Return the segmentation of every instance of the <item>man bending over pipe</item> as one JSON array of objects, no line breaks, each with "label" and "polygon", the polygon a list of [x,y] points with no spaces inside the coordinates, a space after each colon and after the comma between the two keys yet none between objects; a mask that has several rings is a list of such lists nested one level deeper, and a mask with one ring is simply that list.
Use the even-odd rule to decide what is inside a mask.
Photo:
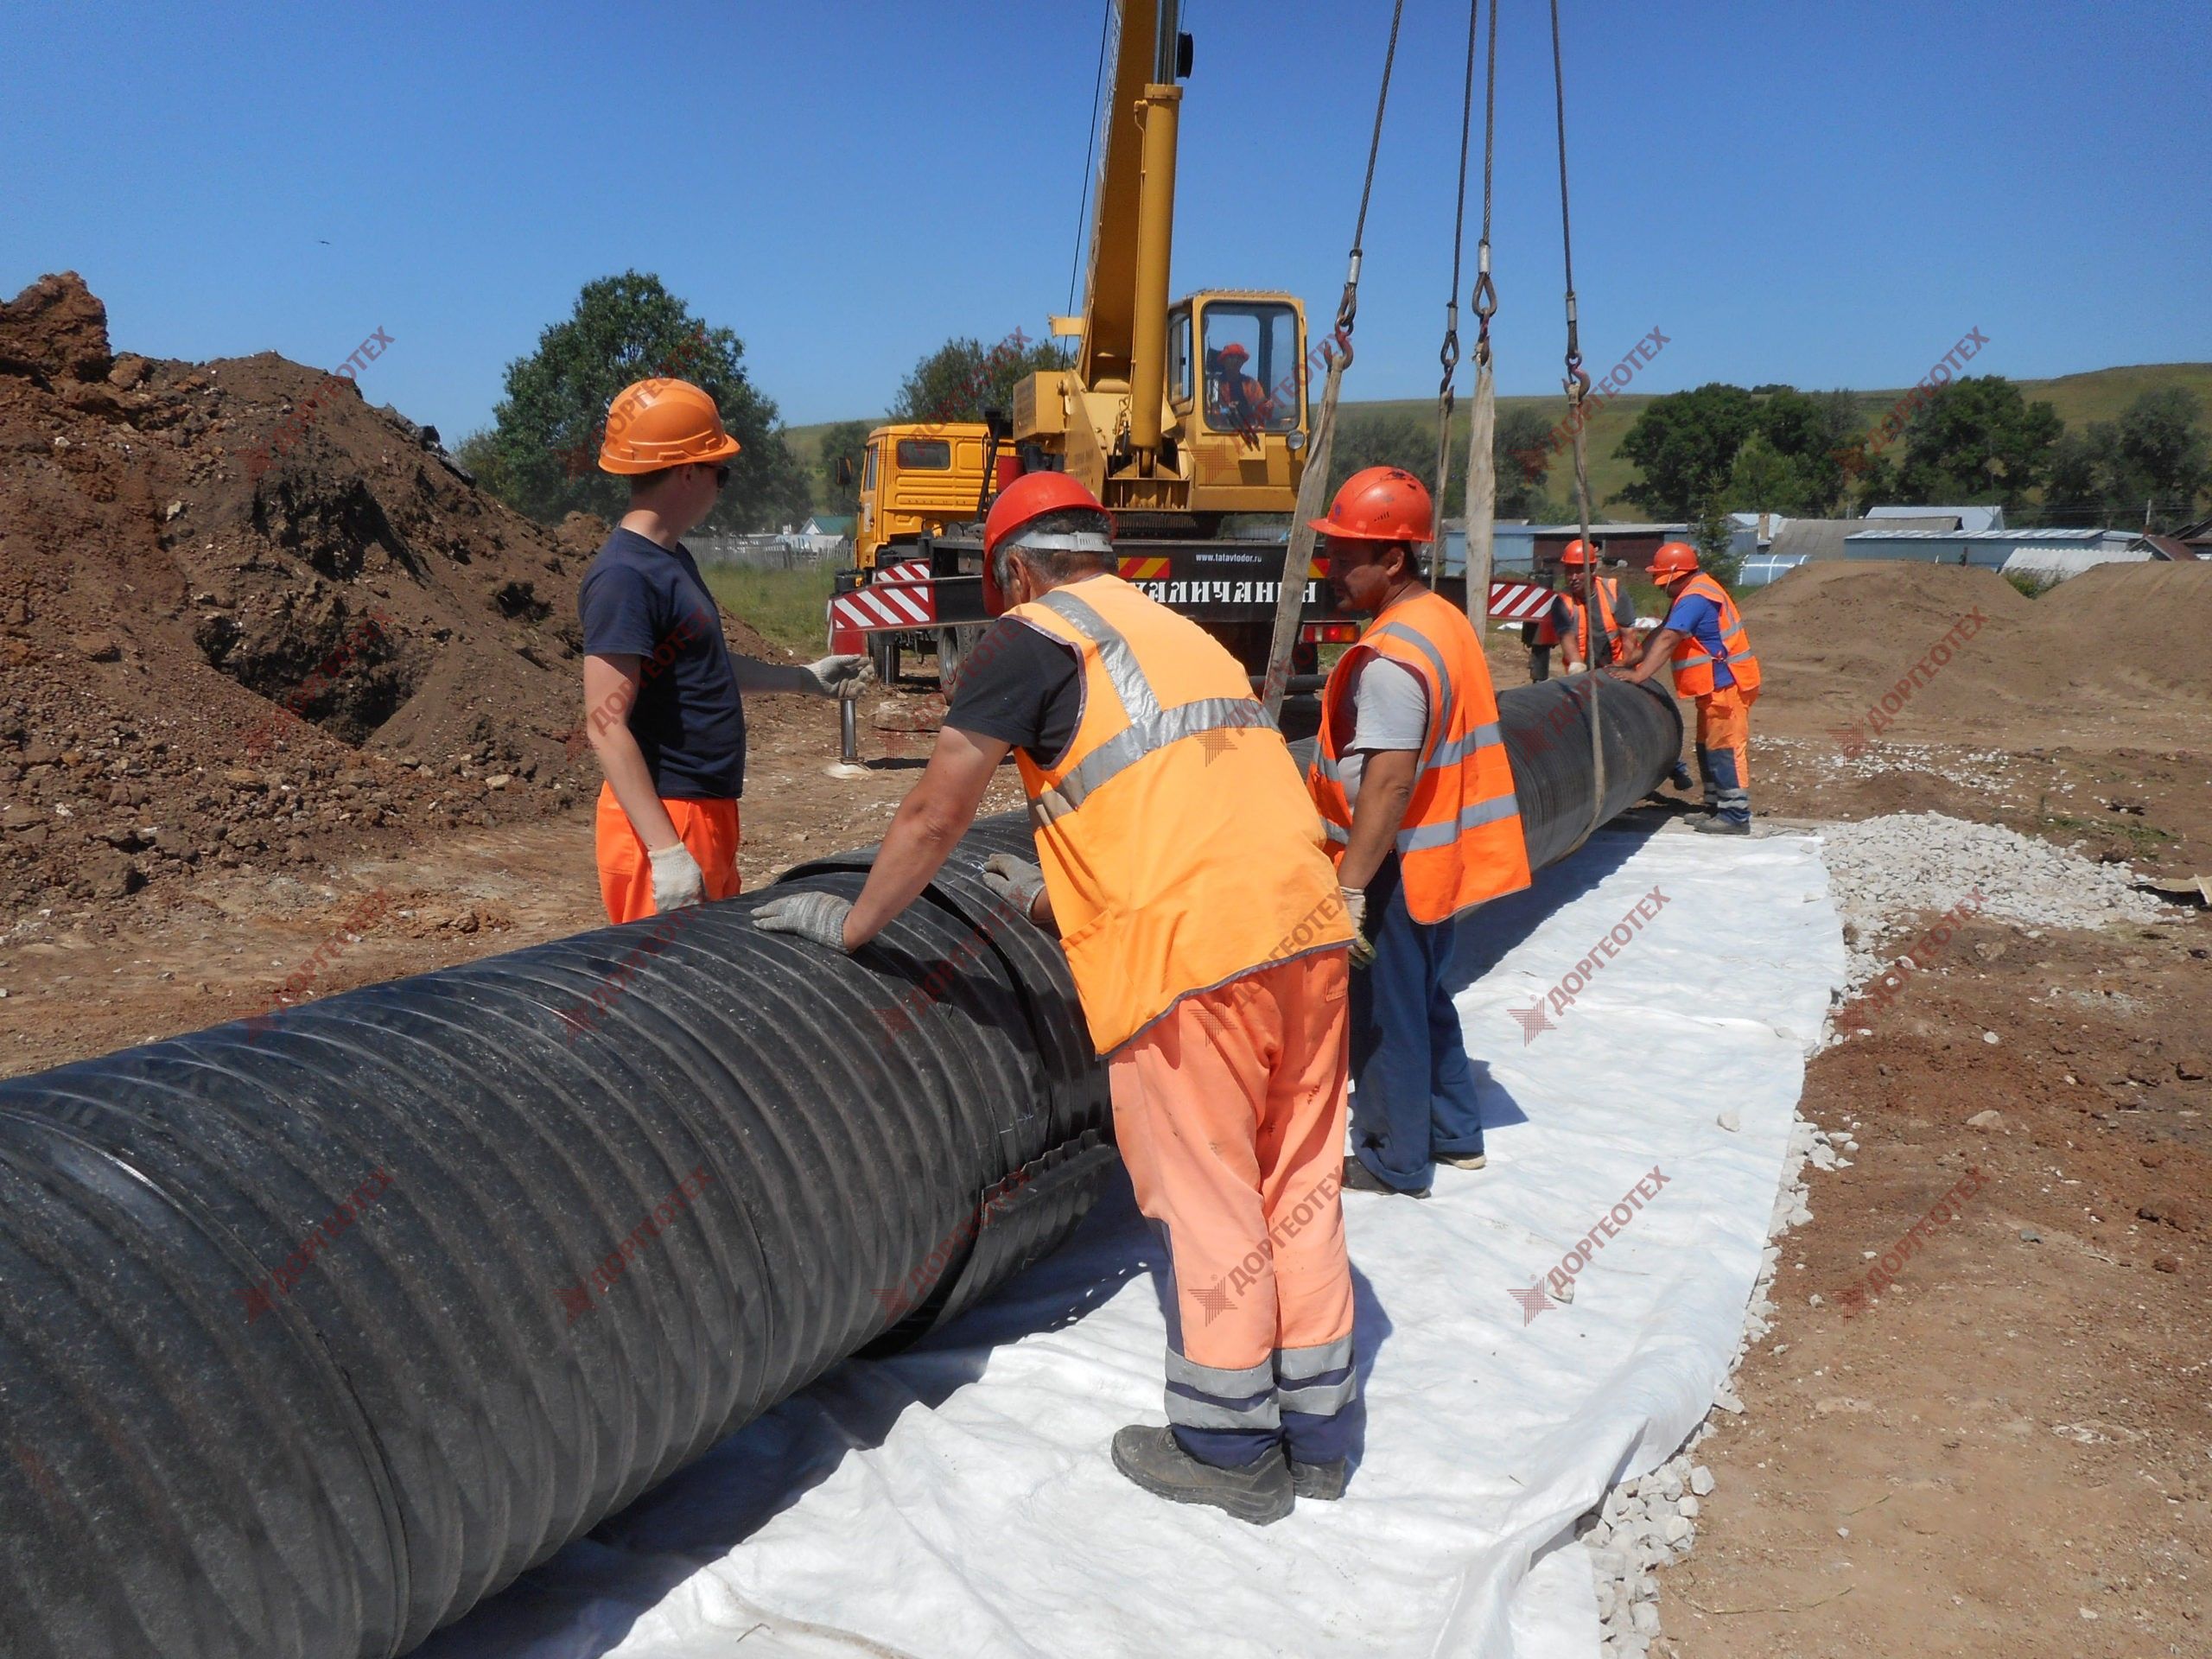
[{"label": "man bending over pipe", "polygon": [[810,665],[768,664],[728,652],[716,605],[681,537],[709,517],[740,450],[707,392],[686,381],[658,378],[633,383],[613,401],[599,461],[601,470],[630,479],[630,508],[589,565],[580,590],[587,732],[605,773],[595,819],[596,859],[604,904],[615,924],[734,894],[746,738],[739,690],[809,692],[830,696],[858,691],[868,658],[861,655],[826,657]]},{"label": "man bending over pipe", "polygon": [[861,947],[921,893],[969,826],[1000,761],[1013,748],[1027,795],[1041,867],[1001,854],[987,862],[983,880],[1037,924],[1058,930],[1095,1046],[1108,1064],[1118,1143],[1141,1206],[1168,1246],[1166,1428],[1132,1425],[1114,1437],[1115,1465],[1146,1491],[1264,1524],[1289,1513],[1295,1496],[1333,1499],[1344,1491],[1354,1433],[1353,1297],[1338,1196],[1345,1125],[1347,952],[1353,931],[1294,763],[1233,658],[1210,637],[1116,575],[1109,517],[1090,491],[1063,473],[1027,474],[1000,493],[984,526],[986,604],[1001,620],[973,651],[925,774],[900,806],[856,901],[808,892],[764,905],[754,924],[845,951]]},{"label": "man bending over pipe", "polygon": [[1353,977],[1351,1020],[1354,1153],[1344,1160],[1344,1185],[1357,1190],[1427,1198],[1436,1161],[1471,1171],[1485,1162],[1476,1087],[1448,982],[1458,917],[1480,902],[1529,887],[1530,873],[1510,761],[1499,734],[1497,704],[1479,637],[1460,608],[1434,594],[1421,579],[1414,549],[1433,540],[1433,502],[1418,478],[1397,467],[1373,467],[1348,478],[1317,529],[1325,537],[1328,578],[1338,605],[1375,619],[1335,665],[1326,686],[1310,786],[1325,824],[1345,897],[1373,960]]},{"label": "man bending over pipe", "polygon": [[1662,663],[1671,661],[1675,694],[1695,702],[1695,752],[1709,817],[1692,827],[1710,833],[1749,835],[1751,830],[1748,757],[1748,715],[1760,691],[1760,671],[1737,607],[1719,582],[1699,569],[1697,550],[1686,543],[1663,543],[1654,554],[1649,574],[1671,600],[1669,613],[1635,666],[1610,670],[1614,677],[1637,683],[1649,680]]}]

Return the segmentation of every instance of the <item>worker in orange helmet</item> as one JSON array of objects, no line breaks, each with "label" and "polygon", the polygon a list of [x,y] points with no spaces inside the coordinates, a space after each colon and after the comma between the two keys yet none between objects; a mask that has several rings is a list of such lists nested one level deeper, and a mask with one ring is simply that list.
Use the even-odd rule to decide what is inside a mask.
[{"label": "worker in orange helmet", "polygon": [[1551,619],[1569,674],[1586,667],[1605,668],[1626,663],[1629,634],[1635,626],[1635,610],[1618,582],[1610,577],[1595,576],[1594,584],[1601,627],[1595,639],[1582,598],[1583,573],[1592,559],[1586,543],[1580,537],[1568,543],[1559,560],[1567,577],[1567,588],[1554,599]]},{"label": "worker in orange helmet", "polygon": [[1478,634],[1459,607],[1435,594],[1422,582],[1416,550],[1433,539],[1433,503],[1420,480],[1399,468],[1376,466],[1352,474],[1315,528],[1326,537],[1328,581],[1338,605],[1375,618],[1336,665],[1323,692],[1321,724],[1308,783],[1325,823],[1348,905],[1373,960],[1354,976],[1351,1015],[1353,1153],[1344,1162],[1344,1185],[1357,1190],[1427,1198],[1435,1162],[1480,1169],[1485,1158],[1477,1090],[1447,982],[1459,919],[1478,904],[1529,886],[1530,873],[1510,762],[1501,740],[1495,696]]},{"label": "worker in orange helmet", "polygon": [[1250,353],[1241,343],[1231,341],[1213,354],[1216,368],[1212,379],[1216,420],[1226,422],[1228,429],[1250,433],[1264,427],[1274,416],[1275,405],[1258,380],[1243,372]]},{"label": "worker in orange helmet", "polygon": [[1295,1496],[1333,1499],[1344,1491],[1354,1431],[1353,1295],[1338,1194],[1345,1124],[1349,919],[1297,766],[1234,658],[1206,633],[1117,576],[1110,518],[1088,488],[1061,472],[1026,473],[999,494],[983,528],[986,605],[1000,619],[971,652],[925,775],[899,808],[856,899],[805,893],[764,906],[755,925],[848,952],[862,948],[920,895],[969,826],[1001,759],[1012,749],[1030,805],[1038,862],[995,854],[981,874],[1012,911],[1059,934],[1095,1047],[1108,1065],[1117,1141],[1139,1203],[1167,1246],[1166,1427],[1125,1427],[1112,1442],[1116,1466],[1147,1491],[1264,1524],[1290,1512]]},{"label": "worker in orange helmet", "polygon": [[715,403],[702,388],[680,379],[651,378],[630,385],[612,402],[598,463],[602,471],[629,479],[629,507],[588,568],[580,588],[586,732],[605,773],[595,816],[595,852],[601,893],[609,918],[618,924],[734,894],[747,738],[740,690],[835,696],[859,690],[868,660],[861,655],[826,657],[810,665],[770,664],[729,652],[716,605],[682,537],[709,516],[741,447],[726,431]]},{"label": "worker in orange helmet", "polygon": [[1751,827],[1748,760],[1749,711],[1760,692],[1760,670],[1736,605],[1719,582],[1699,569],[1697,551],[1688,543],[1670,541],[1656,550],[1650,566],[1650,577],[1670,598],[1669,613],[1635,666],[1611,670],[1615,677],[1638,683],[1649,679],[1662,663],[1671,663],[1676,695],[1694,699],[1696,709],[1695,753],[1709,818],[1693,826],[1707,832],[1749,836]]}]

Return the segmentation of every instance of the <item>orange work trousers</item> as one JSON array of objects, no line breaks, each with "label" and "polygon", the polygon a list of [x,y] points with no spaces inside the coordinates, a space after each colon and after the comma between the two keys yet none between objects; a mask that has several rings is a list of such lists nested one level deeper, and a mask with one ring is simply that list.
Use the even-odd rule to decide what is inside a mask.
[{"label": "orange work trousers", "polygon": [[1749,703],[1738,686],[1730,685],[1694,699],[1696,709],[1695,746],[1706,804],[1730,822],[1750,822]]},{"label": "orange work trousers", "polygon": [[1109,1077],[1117,1139],[1140,1207],[1165,1241],[1169,1258],[1166,1410],[1178,1440],[1192,1456],[1220,1466],[1243,1465],[1287,1446],[1299,1462],[1330,1462],[1350,1452],[1354,1432],[1353,1297],[1340,1201],[1347,1119],[1349,953],[1339,948],[1264,967],[1214,990],[1185,997],[1110,1057]]},{"label": "orange work trousers", "polygon": [[[608,784],[603,783],[596,804],[594,834],[596,862],[603,900],[611,921],[619,924],[657,914],[648,852]],[[741,835],[737,801],[726,799],[663,798],[677,832],[703,870],[705,898],[711,900],[732,897],[740,890],[736,858]]]}]

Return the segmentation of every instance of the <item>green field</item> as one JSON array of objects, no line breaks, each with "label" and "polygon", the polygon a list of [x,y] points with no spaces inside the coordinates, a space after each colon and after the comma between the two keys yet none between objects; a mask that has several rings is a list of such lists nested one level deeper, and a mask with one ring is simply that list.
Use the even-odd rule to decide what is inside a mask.
[{"label": "green field", "polygon": [[728,613],[754,628],[772,643],[815,658],[826,649],[826,605],[833,591],[836,566],[828,563],[790,569],[754,569],[727,565],[708,565],[701,570],[711,592]]},{"label": "green field", "polygon": [[[2018,382],[2025,397],[2050,402],[2069,429],[2116,417],[2136,397],[2147,391],[2177,384],[2194,392],[2212,410],[2212,362],[2112,367],[2048,379]],[[1594,505],[1602,512],[1618,505],[1618,493],[1635,481],[1634,469],[1615,452],[1618,445],[1651,397],[1629,394],[1610,402],[1593,417],[1589,431],[1591,482]],[[1435,407],[1433,398],[1344,402],[1339,413],[1348,423],[1385,415],[1408,415],[1433,422]],[[821,440],[830,423],[786,428],[786,440],[811,473]],[[1534,407],[1549,425],[1565,418],[1565,396],[1500,397],[1500,414],[1516,407]],[[1859,391],[1870,428],[1910,388]],[[1547,486],[1549,493],[1562,499],[1571,493],[1571,461],[1563,450]],[[1463,383],[1455,426],[1459,444],[1465,445],[1470,398]]]}]

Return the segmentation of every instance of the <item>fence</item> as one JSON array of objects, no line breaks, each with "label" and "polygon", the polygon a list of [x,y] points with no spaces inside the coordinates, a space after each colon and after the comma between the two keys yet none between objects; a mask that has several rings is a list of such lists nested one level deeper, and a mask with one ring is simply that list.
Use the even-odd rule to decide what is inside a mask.
[{"label": "fence", "polygon": [[721,565],[764,569],[796,569],[826,563],[850,563],[853,546],[849,537],[806,535],[796,532],[688,537],[685,543],[700,566]]}]

